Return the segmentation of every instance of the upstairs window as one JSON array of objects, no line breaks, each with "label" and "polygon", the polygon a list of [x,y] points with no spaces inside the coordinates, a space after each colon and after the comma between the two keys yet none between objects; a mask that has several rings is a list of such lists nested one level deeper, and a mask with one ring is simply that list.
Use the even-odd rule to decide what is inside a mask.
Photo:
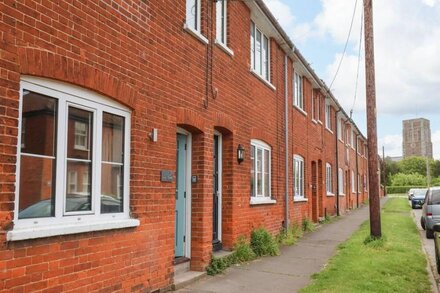
[{"label": "upstairs window", "polygon": [[264,35],[257,27],[254,22],[251,22],[251,70],[261,77],[265,80],[270,82],[270,70],[269,66],[270,62],[269,59],[270,53],[269,38]]},{"label": "upstairs window", "polygon": [[327,194],[333,194],[333,187],[332,172],[332,168],[331,164],[327,163],[326,166],[326,188]]},{"label": "upstairs window", "polygon": [[295,155],[294,158],[294,199],[303,199],[305,198],[304,187],[304,160],[301,156]]},{"label": "upstairs window", "polygon": [[331,105],[327,103],[326,102],[325,109],[325,125],[328,130],[330,130],[332,129],[331,120]]},{"label": "upstairs window", "polygon": [[224,45],[227,45],[227,0],[218,0],[216,3],[216,40],[220,43]]},{"label": "upstairs window", "polygon": [[352,148],[355,148],[356,144],[355,145],[356,141],[356,135],[354,130],[352,130],[351,137],[351,144]]},{"label": "upstairs window", "polygon": [[303,77],[299,74],[295,72],[294,75],[294,105],[302,110],[304,110],[304,106],[303,87]]},{"label": "upstairs window", "polygon": [[201,31],[200,18],[201,5],[200,7],[200,0],[186,0],[186,25],[191,29],[195,31],[200,33]]},{"label": "upstairs window", "polygon": [[343,125],[342,118],[338,118],[337,123],[337,133],[338,139],[342,141],[343,137]]}]

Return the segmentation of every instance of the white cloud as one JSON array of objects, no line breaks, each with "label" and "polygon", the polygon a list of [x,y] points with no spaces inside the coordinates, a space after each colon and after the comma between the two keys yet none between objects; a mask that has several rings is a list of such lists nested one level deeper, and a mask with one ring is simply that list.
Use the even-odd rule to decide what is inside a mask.
[{"label": "white cloud", "polygon": [[[440,77],[440,59],[438,55],[440,51],[440,8],[429,8],[418,2],[411,0],[389,0],[375,2],[374,11],[376,83],[378,114],[387,114],[402,115],[414,113],[432,113],[436,110],[432,103],[440,103]],[[352,11],[348,9],[339,9],[346,0],[322,0],[323,10],[314,21],[319,24],[319,28],[332,36],[335,41],[340,42],[347,36],[347,29]],[[334,86],[335,94],[345,106],[352,99],[353,93],[352,87],[357,64],[353,55],[347,55]],[[340,56],[336,55],[332,64],[328,66],[325,79],[330,83]],[[354,24],[351,52],[355,52],[358,45],[355,36],[359,37],[359,22]],[[361,84],[361,92],[365,91],[364,85]],[[364,70],[364,65],[361,65],[362,75]]]},{"label": "white cloud", "polygon": [[265,3],[269,8],[272,13],[283,28],[289,36],[293,39],[295,43],[304,43],[309,39],[316,34],[316,30],[314,30],[311,24],[307,23],[298,23],[294,16],[290,6],[286,4],[287,0],[264,0]]},{"label": "white cloud", "polygon": [[439,130],[432,133],[431,138],[433,145],[433,155],[434,159],[440,159],[440,130]]},{"label": "white cloud", "polygon": [[431,7],[434,7],[437,1],[435,0],[422,0],[423,3]]},{"label": "white cloud", "polygon": [[[390,133],[388,126],[386,135],[400,129],[402,117],[421,117],[437,115],[440,98],[440,0],[387,0],[374,2],[374,25],[376,80],[376,94],[378,117],[387,117],[389,124],[394,124],[394,130]],[[321,0],[321,10],[314,19],[307,23],[296,23],[293,13],[282,3],[289,3],[288,0],[265,0],[271,9],[295,42],[307,42],[311,46],[316,41],[328,41],[328,50],[334,51],[337,44],[340,49],[345,43],[353,11],[354,1],[338,0]],[[348,49],[338,76],[331,90],[348,113],[353,105],[357,63],[357,51],[361,26],[360,19],[363,8],[362,1],[358,0],[358,5]],[[358,122],[357,116],[365,120],[365,65],[363,61],[360,66],[360,73],[357,99],[354,109],[354,120]],[[392,155],[401,156],[401,135],[389,135],[379,139]],[[329,86],[342,54],[342,48],[328,63],[326,72],[321,76]],[[440,158],[440,132],[436,124],[433,128],[434,157]],[[378,125],[379,129],[384,126]]]},{"label": "white cloud", "polygon": [[281,1],[282,0],[264,0],[265,3],[269,8],[274,15],[275,17],[283,28],[287,28],[291,26],[292,25],[294,21],[294,17],[292,12],[289,6]]},{"label": "white cloud", "polygon": [[[385,148],[385,156],[395,157],[402,156],[402,136],[400,135],[387,135],[384,137],[379,139],[378,144],[378,145],[380,149],[383,147]],[[381,149],[379,153],[382,157],[382,151]]]}]

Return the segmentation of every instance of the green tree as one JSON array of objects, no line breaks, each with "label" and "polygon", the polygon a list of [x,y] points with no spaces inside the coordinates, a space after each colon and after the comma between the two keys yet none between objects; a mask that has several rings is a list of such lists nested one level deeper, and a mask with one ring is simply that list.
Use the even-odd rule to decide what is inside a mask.
[{"label": "green tree", "polygon": [[401,173],[396,173],[398,174],[394,174],[391,178],[391,186],[423,186],[427,185],[426,176],[416,173],[409,174]]},{"label": "green tree", "polygon": [[416,173],[426,176],[426,158],[413,156],[413,157],[406,158],[399,162],[399,169],[401,173],[407,174],[411,174]]},{"label": "green tree", "polygon": [[392,175],[399,173],[399,166],[398,162],[392,161],[391,159],[387,158],[385,160],[384,174],[386,186],[390,186],[391,184],[391,179]]},{"label": "green tree", "polygon": [[432,161],[431,162],[431,175],[433,178],[438,177],[440,177],[440,160],[434,160]]}]

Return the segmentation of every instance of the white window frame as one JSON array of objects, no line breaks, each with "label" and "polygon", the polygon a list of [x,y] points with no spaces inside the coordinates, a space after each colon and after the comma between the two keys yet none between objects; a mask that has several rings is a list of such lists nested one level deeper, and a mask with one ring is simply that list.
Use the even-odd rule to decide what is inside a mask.
[{"label": "white window frame", "polygon": [[369,189],[367,187],[368,183],[367,180],[367,176],[368,175],[364,174],[364,190],[365,192]]},{"label": "white window frame", "polygon": [[338,116],[337,123],[337,135],[339,140],[342,141],[343,141],[343,125],[342,118],[339,118]]},{"label": "white window frame", "polygon": [[355,174],[353,170],[351,170],[351,181],[352,189],[352,193],[355,193],[356,192],[356,188],[354,187],[356,187],[355,178]]},{"label": "white window frame", "polygon": [[78,175],[76,171],[70,171],[69,170],[68,175],[67,193],[75,194],[78,192],[77,189]]},{"label": "white window frame", "polygon": [[331,107],[330,103],[326,103],[325,108],[325,125],[326,129],[330,130],[332,133],[331,116]]},{"label": "white window frame", "polygon": [[322,123],[321,120],[321,97],[318,93],[317,100],[317,121],[321,123]]},{"label": "white window frame", "polygon": [[304,111],[304,95],[303,80],[303,76],[299,74],[299,73],[295,71],[294,74],[293,90],[294,94],[294,106],[295,106],[303,111]]},{"label": "white window frame", "polygon": [[[250,46],[251,58],[251,71],[264,80],[270,83],[271,78],[270,67],[270,38],[266,35],[263,32],[256,24],[255,22],[251,20],[251,24],[250,28],[251,34],[251,42]],[[260,68],[257,68],[257,63],[256,61],[258,56],[257,51],[257,33],[261,34],[260,46],[261,46],[259,55],[260,59],[258,64]],[[267,49],[264,48],[265,43],[267,43]]]},{"label": "white window frame", "polygon": [[[186,27],[197,32],[201,34],[201,0],[186,0]],[[192,16],[192,12],[193,6],[195,9],[195,17]]]},{"label": "white window frame", "polygon": [[338,183],[339,195],[345,195],[345,188],[344,172],[342,168],[339,168],[338,171]]},{"label": "white window frame", "polygon": [[[254,158],[254,164],[250,166],[254,171],[253,175],[254,177],[254,186],[253,197],[251,193],[251,199],[250,204],[258,204],[275,203],[276,201],[272,199],[271,190],[271,147],[263,141],[255,139],[251,139],[251,144],[255,149],[255,153],[253,154]],[[257,194],[257,154],[258,150],[262,150],[262,194]],[[268,163],[269,177],[269,182],[265,182],[265,178],[264,173],[266,163]],[[269,162],[265,162],[265,157],[263,152],[268,151]],[[266,184],[270,184],[268,190],[269,194],[265,194]]]},{"label": "white window frame", "polygon": [[[74,124],[74,148],[78,150],[88,150],[88,142],[90,141],[89,136],[89,132],[87,128],[87,124],[83,122],[75,121]],[[85,133],[82,133],[81,130],[78,129],[80,125],[84,125],[85,127]],[[84,144],[78,142],[77,139],[78,138],[84,138]]]},{"label": "white window frame", "polygon": [[304,159],[302,156],[298,155],[294,155],[293,162],[293,173],[294,177],[293,179],[294,187],[293,185],[294,199],[295,201],[299,200],[303,200],[306,199],[305,190],[305,166]]},{"label": "white window frame", "polygon": [[357,174],[357,193],[359,194],[361,191],[361,185],[360,181],[361,183],[361,177],[360,179],[361,175],[359,174]]},{"label": "white window frame", "polygon": [[217,0],[216,5],[216,42],[225,46],[227,46],[227,8],[228,4],[227,0]]},{"label": "white window frame", "polygon": [[[14,222],[14,229],[7,232],[7,240],[12,241],[71,234],[94,231],[114,229],[139,226],[139,220],[131,219],[129,214],[130,192],[129,188],[130,166],[130,154],[131,110],[112,100],[88,90],[60,82],[47,79],[28,76],[22,76],[20,84],[20,102],[19,117],[22,118],[23,91],[27,90],[57,99],[58,115],[57,119],[56,162],[55,169],[57,173],[55,191],[55,217],[22,219],[18,219],[19,209],[20,167],[21,149],[17,149],[17,165]],[[67,106],[73,103],[77,107],[85,107],[95,109],[93,137],[92,139],[95,145],[93,149],[93,155],[92,178],[98,178],[92,186],[92,203],[93,209],[86,214],[80,213],[76,216],[66,216],[64,211],[66,191],[67,165],[66,161],[67,155],[67,133],[68,117]],[[101,197],[101,148],[99,143],[102,139],[102,116],[104,112],[124,117],[124,189],[123,212],[103,214],[100,213]],[[22,143],[19,135],[18,146]]]},{"label": "white window frame", "polygon": [[25,140],[26,134],[26,119],[24,116],[21,121],[22,122],[21,125],[21,145],[20,143],[21,148],[25,148],[25,142],[26,138]]},{"label": "white window frame", "polygon": [[90,175],[88,171],[87,171],[82,174],[82,193],[88,193],[90,184]]},{"label": "white window frame", "polygon": [[355,132],[353,128],[353,127],[352,125],[351,140],[351,146],[354,150],[355,149],[356,137]]},{"label": "white window frame", "polygon": [[332,166],[330,163],[326,163],[326,189],[327,195],[334,195],[333,188],[333,181],[332,170]]}]

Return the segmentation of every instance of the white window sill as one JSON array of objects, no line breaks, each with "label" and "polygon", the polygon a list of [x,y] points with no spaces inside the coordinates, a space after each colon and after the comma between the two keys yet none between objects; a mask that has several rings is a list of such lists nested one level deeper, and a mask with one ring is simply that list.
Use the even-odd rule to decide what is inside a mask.
[{"label": "white window sill", "polygon": [[215,38],[215,43],[219,48],[232,57],[234,56],[234,52],[226,45],[220,41],[216,39]]},{"label": "white window sill", "polygon": [[326,128],[325,129],[332,134],[334,134],[333,131],[326,126]]},{"label": "white window sill", "polygon": [[185,30],[197,39],[203,43],[207,45],[209,43],[208,39],[204,36],[198,31],[189,26],[188,26],[185,22],[183,27],[184,29]]},{"label": "white window sill", "polygon": [[313,122],[311,123],[318,124],[318,122],[314,119],[310,120]]},{"label": "white window sill", "polygon": [[345,197],[345,195],[346,194],[342,193],[338,195],[341,197]]},{"label": "white window sill", "polygon": [[273,85],[268,81],[262,77],[252,69],[250,69],[250,72],[261,81],[270,88],[274,91],[276,90],[276,87]]},{"label": "white window sill", "polygon": [[250,202],[251,205],[257,205],[272,204],[276,204],[276,200],[272,199],[268,197],[251,197]]},{"label": "white window sill", "polygon": [[96,222],[88,223],[77,223],[56,225],[52,225],[36,227],[31,227],[19,229],[12,230],[7,232],[7,241],[15,241],[48,237],[73,234],[107,230],[127,228],[136,227],[140,225],[140,221],[137,219],[124,219],[110,220],[106,219],[106,220]]},{"label": "white window sill", "polygon": [[308,116],[307,112],[306,112],[298,106],[296,105],[294,105],[294,109],[295,107],[296,109],[297,110],[302,114],[307,117]]},{"label": "white window sill", "polygon": [[294,202],[308,202],[308,198],[302,197],[294,197]]},{"label": "white window sill", "polygon": [[336,195],[333,193],[327,193],[327,197],[333,197]]},{"label": "white window sill", "polygon": [[337,139],[342,143],[344,143],[342,139],[340,138]]}]

